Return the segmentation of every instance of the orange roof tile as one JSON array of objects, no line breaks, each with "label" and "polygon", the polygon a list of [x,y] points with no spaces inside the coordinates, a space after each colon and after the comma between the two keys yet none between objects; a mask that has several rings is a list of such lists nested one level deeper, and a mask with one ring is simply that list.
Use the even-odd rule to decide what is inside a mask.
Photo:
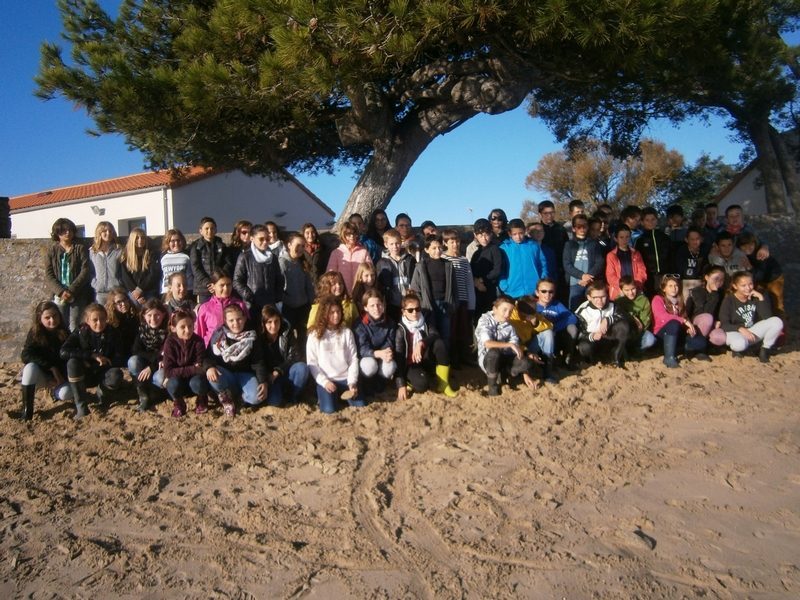
[{"label": "orange roof tile", "polygon": [[174,188],[220,172],[209,168],[201,167],[188,167],[176,173],[170,170],[152,171],[89,183],[54,189],[10,198],[9,204],[11,211],[21,209],[114,194],[136,190],[163,186]]}]

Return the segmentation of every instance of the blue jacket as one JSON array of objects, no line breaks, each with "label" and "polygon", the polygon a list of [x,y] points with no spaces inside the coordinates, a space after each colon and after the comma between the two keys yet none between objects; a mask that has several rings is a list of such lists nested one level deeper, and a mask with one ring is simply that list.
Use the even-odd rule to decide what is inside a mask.
[{"label": "blue jacket", "polygon": [[529,239],[525,239],[520,243],[516,243],[510,238],[499,244],[504,256],[504,264],[503,273],[499,282],[499,288],[503,293],[515,298],[533,294],[540,279],[548,276],[549,272],[545,256],[537,243]]},{"label": "blue jacket", "polygon": [[364,315],[354,328],[354,333],[358,350],[359,358],[374,357],[374,351],[390,348],[396,353],[399,347],[397,337],[397,325],[389,318],[385,316],[380,320],[376,321],[370,315]]},{"label": "blue jacket", "polygon": [[537,303],[536,308],[537,312],[547,318],[553,325],[554,331],[557,332],[564,330],[569,325],[573,325],[577,324],[577,317],[565,306],[560,302],[555,302],[547,306]]}]

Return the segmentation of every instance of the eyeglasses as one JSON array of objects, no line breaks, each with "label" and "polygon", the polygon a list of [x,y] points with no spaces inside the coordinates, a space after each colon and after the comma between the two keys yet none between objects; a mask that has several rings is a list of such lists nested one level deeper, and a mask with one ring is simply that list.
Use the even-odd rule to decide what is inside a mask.
[{"label": "eyeglasses", "polygon": [[410,308],[403,309],[408,313],[416,313],[421,312],[421,308],[419,307],[412,307]]}]

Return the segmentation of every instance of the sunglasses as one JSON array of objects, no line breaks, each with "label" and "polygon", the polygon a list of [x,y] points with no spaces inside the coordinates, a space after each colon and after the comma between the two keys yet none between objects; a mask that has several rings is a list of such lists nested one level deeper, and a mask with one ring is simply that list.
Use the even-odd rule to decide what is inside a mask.
[{"label": "sunglasses", "polygon": [[411,308],[407,308],[403,310],[408,313],[416,313],[421,312],[421,308],[419,307],[415,307]]},{"label": "sunglasses", "polygon": [[549,289],[542,289],[537,292],[540,294],[554,294],[555,292],[555,290]]},{"label": "sunglasses", "polygon": [[489,219],[492,221],[503,221],[504,219],[502,217],[498,216],[493,216]]}]

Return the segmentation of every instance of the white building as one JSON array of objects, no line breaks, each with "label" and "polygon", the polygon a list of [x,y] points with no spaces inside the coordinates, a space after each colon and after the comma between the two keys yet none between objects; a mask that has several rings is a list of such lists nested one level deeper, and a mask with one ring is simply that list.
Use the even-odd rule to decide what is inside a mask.
[{"label": "white building", "polygon": [[720,215],[724,215],[725,209],[731,205],[740,205],[746,215],[760,215],[768,213],[765,189],[762,183],[761,173],[756,161],[752,161],[747,167],[738,173],[734,177],[717,195],[714,199],[718,206]]},{"label": "white building", "polygon": [[215,218],[220,232],[231,232],[235,222],[244,219],[257,223],[273,221],[286,230],[297,230],[308,221],[320,228],[328,227],[334,219],[334,212],[296,179],[287,173],[285,179],[246,175],[240,171],[223,171],[194,167],[176,175],[169,171],[148,172],[90,183],[71,186],[10,198],[12,238],[49,238],[52,223],[58,218],[67,217],[77,225],[80,235],[92,237],[99,221],[110,221],[116,228],[119,235],[126,236],[134,227],[143,227],[149,236],[163,235],[169,228],[176,228],[186,233],[195,233],[203,216]]}]

